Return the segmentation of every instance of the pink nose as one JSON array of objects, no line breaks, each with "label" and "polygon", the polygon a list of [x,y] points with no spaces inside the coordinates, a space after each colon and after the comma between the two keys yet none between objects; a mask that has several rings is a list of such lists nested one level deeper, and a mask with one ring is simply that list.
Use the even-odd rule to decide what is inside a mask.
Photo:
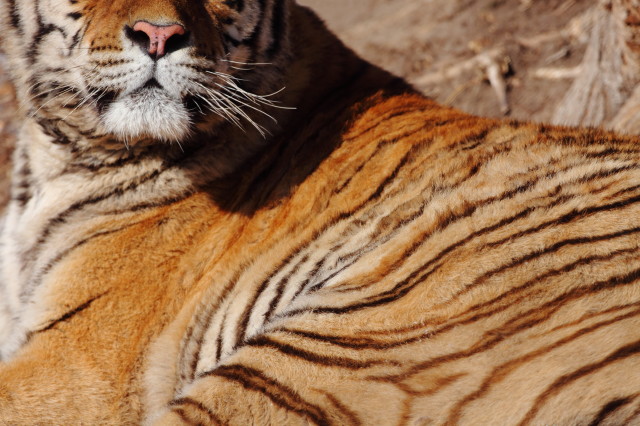
[{"label": "pink nose", "polygon": [[133,31],[143,33],[148,37],[148,44],[146,45],[146,49],[150,55],[159,58],[163,56],[167,53],[167,44],[170,39],[175,36],[181,36],[185,34],[185,28],[179,24],[175,24],[163,26],[155,25],[145,21],[137,21],[133,27]]}]

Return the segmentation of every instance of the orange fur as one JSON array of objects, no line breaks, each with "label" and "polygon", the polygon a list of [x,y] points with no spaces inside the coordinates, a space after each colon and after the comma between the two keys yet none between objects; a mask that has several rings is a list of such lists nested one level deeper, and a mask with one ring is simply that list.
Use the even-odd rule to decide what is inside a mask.
[{"label": "orange fur", "polygon": [[[339,44],[307,10],[291,3],[292,63],[284,72],[288,86],[282,98],[298,109],[281,114],[280,126],[260,148],[242,157],[232,172],[209,179],[200,178],[218,152],[202,150],[197,162],[180,163],[180,178],[195,182],[181,196],[159,205],[103,212],[97,201],[94,210],[65,223],[73,232],[33,293],[26,341],[0,365],[0,423],[5,424],[367,424],[584,424],[597,420],[619,425],[640,421],[640,381],[634,373],[640,362],[640,181],[638,140],[591,129],[571,129],[479,118],[437,105],[388,74],[360,60]],[[82,13],[92,17],[85,42],[113,37],[120,27],[138,19],[180,19],[205,13],[196,1],[131,2],[79,1]],[[186,147],[223,140],[225,133],[243,141],[229,126]],[[216,22],[226,8],[214,1],[205,12]],[[177,146],[159,145],[161,150],[180,158]],[[20,69],[17,46],[9,46],[16,70]],[[149,143],[145,138],[131,148],[134,152]],[[207,27],[195,27],[194,34],[207,35]],[[11,18],[4,3],[4,23]]]}]

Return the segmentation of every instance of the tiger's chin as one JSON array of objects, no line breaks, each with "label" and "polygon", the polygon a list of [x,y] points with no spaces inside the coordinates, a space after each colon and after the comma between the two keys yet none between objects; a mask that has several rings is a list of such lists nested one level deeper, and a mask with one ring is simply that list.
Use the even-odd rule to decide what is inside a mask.
[{"label": "tiger's chin", "polygon": [[144,88],[113,101],[104,112],[102,116],[102,123],[106,131],[120,140],[130,144],[142,139],[152,139],[170,142],[180,142],[189,137],[193,130],[192,124],[189,112],[181,99],[170,96],[167,92],[159,88]]}]

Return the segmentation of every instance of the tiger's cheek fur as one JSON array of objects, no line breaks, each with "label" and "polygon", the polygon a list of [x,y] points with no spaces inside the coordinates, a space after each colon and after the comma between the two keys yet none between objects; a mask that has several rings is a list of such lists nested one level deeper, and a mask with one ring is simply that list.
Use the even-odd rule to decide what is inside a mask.
[{"label": "tiger's cheek fur", "polygon": [[[18,99],[26,109],[41,105],[38,98],[44,98],[46,94],[41,87],[44,81],[60,80],[60,84],[83,84],[79,70],[74,64],[80,64],[85,52],[72,50],[79,45],[82,23],[73,17],[79,8],[68,3],[46,1],[40,2],[28,2],[16,1],[0,3],[0,22],[4,32],[2,40],[3,47],[10,59],[11,69],[18,93]],[[73,67],[76,71],[66,70]]]}]

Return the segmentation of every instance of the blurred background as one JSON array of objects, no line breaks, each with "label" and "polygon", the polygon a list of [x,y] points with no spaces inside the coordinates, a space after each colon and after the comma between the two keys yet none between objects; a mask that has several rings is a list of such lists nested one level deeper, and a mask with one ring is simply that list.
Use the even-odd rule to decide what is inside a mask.
[{"label": "blurred background", "polygon": [[[478,115],[502,117],[576,125],[598,125],[629,133],[640,133],[640,88],[640,0],[297,0],[301,4],[313,8],[342,40],[362,56],[390,71],[406,78],[417,88],[438,101]],[[16,127],[15,106],[10,85],[3,71],[7,65],[0,52],[0,180],[6,175],[8,159]],[[6,196],[5,185],[0,182],[0,202]]]},{"label": "blurred background", "polygon": [[[364,57],[394,73],[404,76],[427,95],[439,101],[479,115],[501,116],[506,115],[526,119],[548,121],[552,118],[555,99],[570,88],[572,75],[584,54],[586,44],[584,15],[597,1],[538,0],[529,2],[514,0],[298,0],[315,9],[344,41]],[[489,70],[494,74],[495,84],[504,84],[499,95],[489,80]]]}]

